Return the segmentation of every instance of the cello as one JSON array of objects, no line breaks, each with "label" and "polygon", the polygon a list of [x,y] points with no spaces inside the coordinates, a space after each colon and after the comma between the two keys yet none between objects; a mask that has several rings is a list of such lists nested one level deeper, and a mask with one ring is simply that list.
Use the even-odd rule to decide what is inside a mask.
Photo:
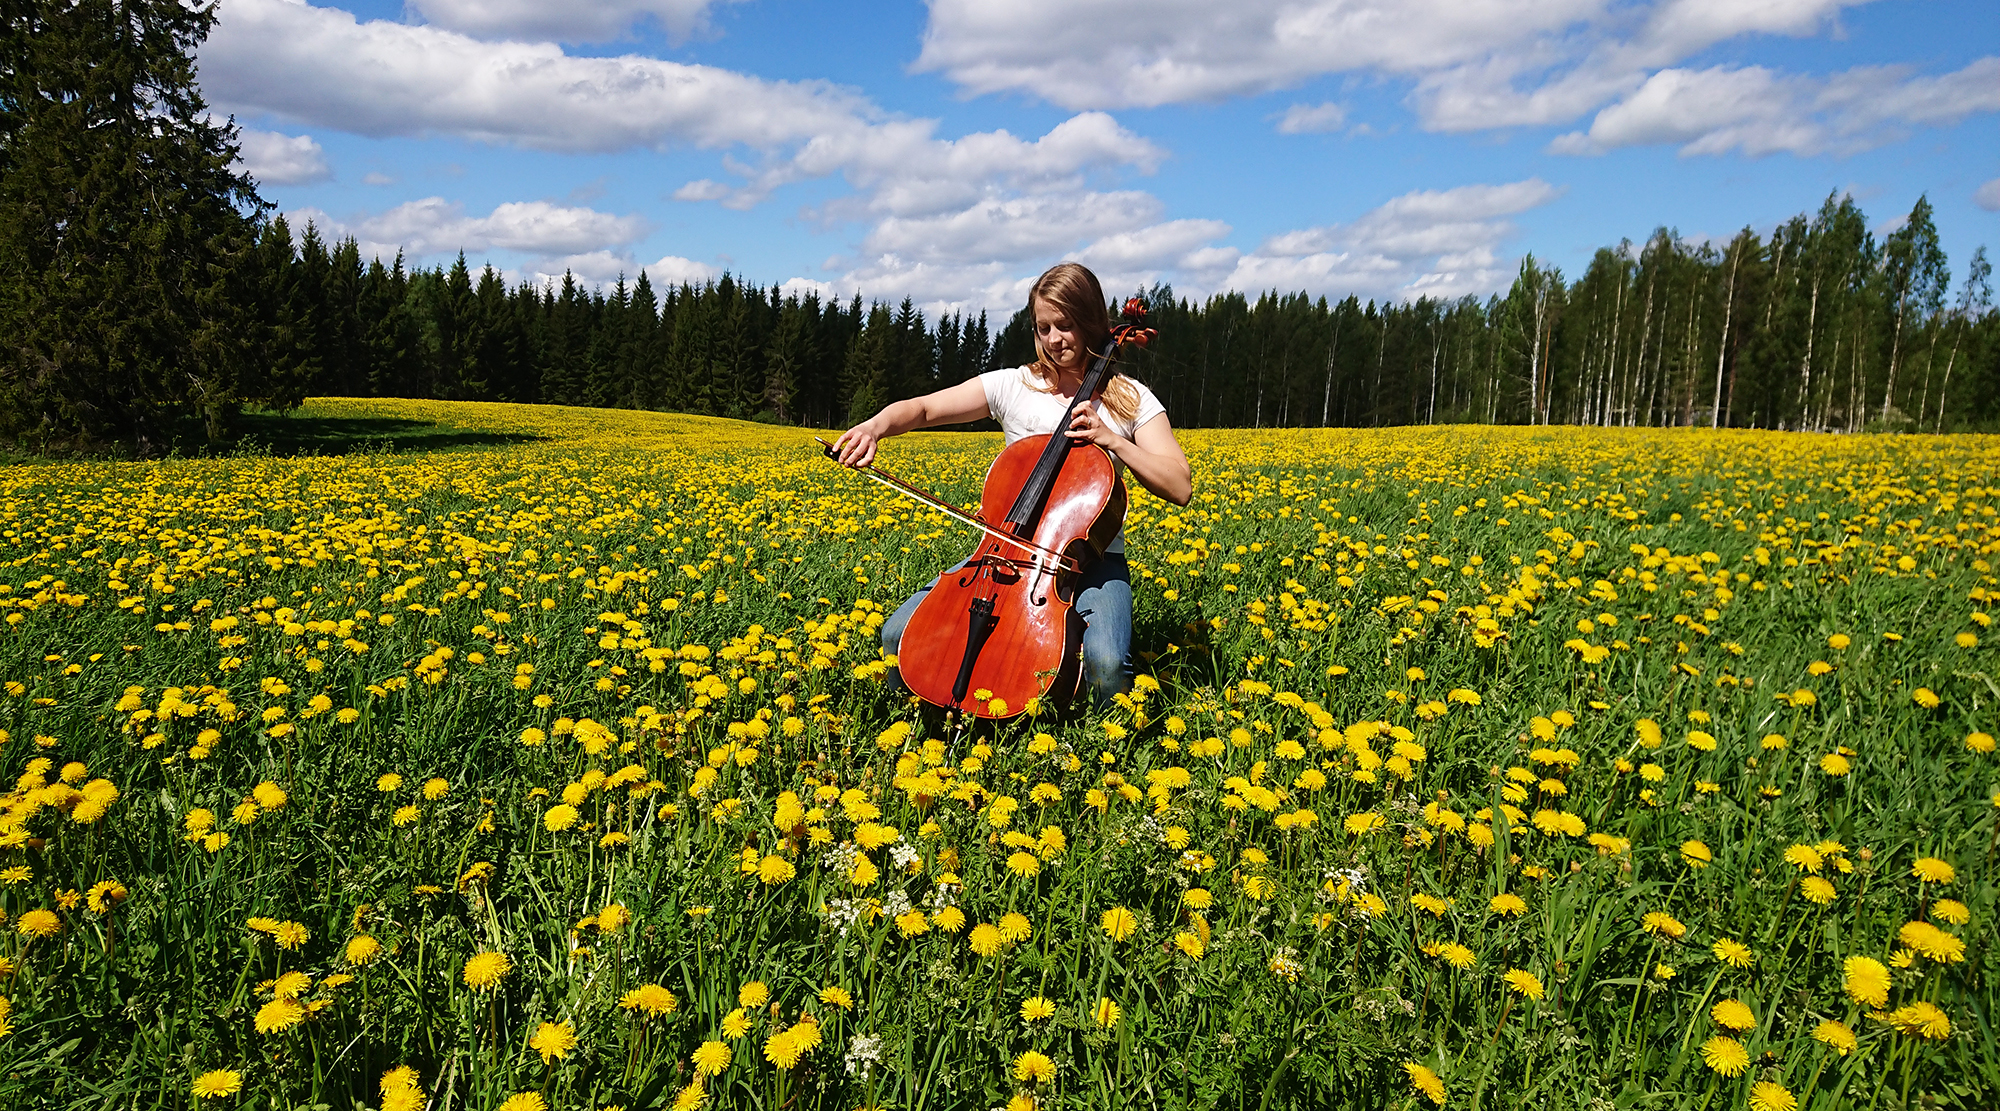
[{"label": "cello", "polygon": [[[1072,609],[1078,577],[1104,550],[1123,522],[1127,495],[1116,464],[1104,448],[1072,440],[1068,434],[1076,405],[1101,393],[1121,344],[1147,345],[1156,332],[1142,326],[1145,310],[1137,298],[1131,298],[1103,350],[1094,357],[1054,433],[1025,437],[1006,447],[990,467],[983,483],[980,514],[972,518],[932,495],[872,465],[861,468],[869,476],[981,530],[979,545],[964,562],[939,576],[904,628],[898,654],[902,679],[912,693],[955,718],[1009,719],[1050,698],[1066,705],[1078,689],[1083,621]],[[829,458],[838,458],[832,445],[820,441]],[[991,519],[997,508],[1005,506],[1005,515]]]}]

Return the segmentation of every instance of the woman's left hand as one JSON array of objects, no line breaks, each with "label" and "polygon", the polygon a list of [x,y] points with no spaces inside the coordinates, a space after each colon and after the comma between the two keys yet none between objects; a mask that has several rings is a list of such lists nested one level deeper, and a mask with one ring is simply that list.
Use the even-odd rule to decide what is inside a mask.
[{"label": "woman's left hand", "polygon": [[1095,410],[1093,402],[1086,400],[1078,403],[1072,413],[1068,434],[1073,441],[1091,443],[1115,453],[1126,441],[1105,425]]}]

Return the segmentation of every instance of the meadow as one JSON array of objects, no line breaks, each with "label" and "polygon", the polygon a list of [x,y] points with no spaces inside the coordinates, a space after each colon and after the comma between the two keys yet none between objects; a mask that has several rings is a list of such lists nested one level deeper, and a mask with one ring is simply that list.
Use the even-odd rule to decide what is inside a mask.
[{"label": "meadow", "polygon": [[[1996,997],[1995,555],[2000,552],[2000,439],[1516,427],[1185,432],[1197,497],[1183,510],[1136,491],[1127,533],[1137,598],[1138,689],[1108,712],[1035,711],[949,747],[931,717],[887,691],[875,628],[912,589],[970,549],[965,529],[821,459],[808,431],[664,414],[465,403],[316,400],[300,416],[331,449],[342,426],[421,431],[348,453],[0,467],[0,764],[0,1105],[38,1107],[587,1111],[605,1108],[1685,1108],[1992,1107],[2000,1100]],[[881,464],[969,506],[998,435],[921,433],[887,444]]]}]

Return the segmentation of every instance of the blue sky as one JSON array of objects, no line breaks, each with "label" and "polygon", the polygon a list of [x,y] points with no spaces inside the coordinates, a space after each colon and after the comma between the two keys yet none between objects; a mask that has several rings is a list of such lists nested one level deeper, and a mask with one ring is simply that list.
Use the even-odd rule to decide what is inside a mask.
[{"label": "blue sky", "polygon": [[1955,270],[1978,244],[2000,241],[2000,7],[1987,2],[1778,0],[1159,0],[1143,5],[1098,0],[965,0],[859,5],[817,0],[370,0],[341,7],[284,0],[226,0],[199,61],[209,100],[245,127],[244,162],[279,211],[424,265],[465,254],[537,283],[569,271],[594,284],[646,269],[657,283],[734,272],[751,281],[955,309],[1013,311],[1035,273],[1064,257],[1091,263],[1114,293],[1165,280],[1187,295],[1272,289],[1381,298],[1487,293],[1508,283],[1526,251],[1576,276],[1596,249],[1670,225],[1692,239],[1770,226],[1842,190],[1885,229],[1927,193]]}]

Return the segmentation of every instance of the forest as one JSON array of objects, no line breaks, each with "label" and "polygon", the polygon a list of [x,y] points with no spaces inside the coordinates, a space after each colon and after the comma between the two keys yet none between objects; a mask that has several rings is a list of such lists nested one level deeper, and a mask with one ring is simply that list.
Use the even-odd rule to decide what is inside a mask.
[{"label": "forest", "polygon": [[[1925,200],[1879,239],[1851,197],[1829,196],[1814,215],[1799,215],[1763,235],[1747,228],[1727,243],[1691,243],[1668,229],[1600,250],[1575,280],[1529,255],[1504,295],[1378,303],[1274,292],[1181,298],[1167,285],[1135,291],[1148,306],[1160,337],[1126,362],[1182,426],[1373,426],[1453,422],[1934,431],[1990,427],[2000,415],[2000,315],[1991,311],[1990,266],[1982,246],[1954,280]],[[883,404],[1034,357],[1025,312],[1003,322],[951,312],[931,320],[908,299],[898,305],[790,294],[727,275],[699,286],[654,287],[645,272],[611,286],[507,284],[492,267],[406,268],[400,260],[363,262],[352,239],[328,246],[310,226],[298,239],[281,217],[264,224],[256,251],[275,376],[316,395],[495,400],[679,411],[829,428],[860,420]]]},{"label": "forest", "polygon": [[[133,4],[30,5],[0,23],[0,442],[34,453],[115,446],[137,455],[229,441],[244,410],[292,410],[308,395],[500,400],[687,412],[819,427],[845,426],[891,401],[1033,358],[1025,313],[1003,320],[865,299],[865,289],[838,301],[728,275],[696,286],[655,287],[643,270],[606,288],[576,280],[530,285],[464,259],[430,268],[363,256],[352,238],[329,244],[313,226],[294,230],[237,168],[238,130],[210,111],[196,83],[192,52],[213,25],[214,9],[146,0]],[[1575,278],[1529,253],[1509,289],[1484,298],[1367,300],[1271,290],[1180,297],[1170,287],[1104,291],[1116,301],[1136,292],[1150,307],[1160,340],[1125,363],[1182,426],[1375,426],[1438,423],[1749,427],[1835,431],[1984,429],[2000,424],[2000,329],[1983,245],[1954,274],[1925,197],[1900,218],[1873,226],[1850,195],[1833,194],[1813,212],[1723,241],[1686,239],[1670,228],[1601,248]]]}]

